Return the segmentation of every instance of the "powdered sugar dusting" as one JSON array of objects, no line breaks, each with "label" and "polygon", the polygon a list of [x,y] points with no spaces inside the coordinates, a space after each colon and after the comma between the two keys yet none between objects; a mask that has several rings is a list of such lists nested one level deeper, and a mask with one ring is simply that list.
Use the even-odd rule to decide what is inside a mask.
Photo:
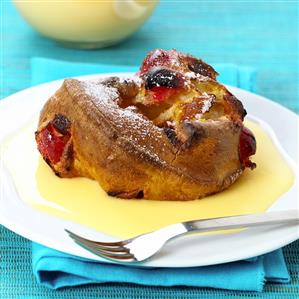
[{"label": "powdered sugar dusting", "polygon": [[186,86],[187,88],[191,86],[191,80],[203,81],[207,81],[211,79],[210,78],[194,72],[190,71],[191,72],[185,72],[183,76],[185,88]]},{"label": "powdered sugar dusting", "polygon": [[197,79],[201,81],[205,81],[210,80],[210,78],[206,76],[201,75],[201,74],[190,71],[191,72],[188,72],[184,73],[185,80],[186,79]]},{"label": "powdered sugar dusting", "polygon": [[196,113],[194,117],[196,121],[200,121],[202,118],[204,113],[208,112],[212,106],[214,102],[214,96],[205,92],[203,92],[200,97],[202,99],[201,101],[201,105],[199,110],[198,113]]},{"label": "powdered sugar dusting", "polygon": [[119,81],[120,83],[129,82],[133,82],[138,86],[140,87],[142,85],[143,81],[140,77],[135,74],[136,75],[133,75],[129,77],[127,77],[123,76],[119,77]]},{"label": "powdered sugar dusting", "polygon": [[[107,86],[105,83],[107,79],[102,80],[79,81],[80,87],[77,95],[83,102],[85,96],[91,97],[91,101],[86,102],[91,108],[100,111],[99,117],[104,117],[106,125],[110,126],[111,130],[115,132],[116,136],[126,142],[128,146],[124,150],[128,151],[142,159],[145,159],[160,165],[167,165],[166,160],[159,154],[165,151],[165,149],[168,145],[164,139],[166,139],[161,129],[157,127],[147,118],[141,113],[137,107],[133,105],[123,108],[120,106],[121,100],[118,89],[112,86]],[[130,80],[132,78],[124,78],[122,82]],[[135,78],[132,80],[136,83]]]},{"label": "powdered sugar dusting", "polygon": [[136,107],[130,106],[122,110],[121,108],[116,111],[120,118],[115,118],[117,126],[121,127],[126,136],[135,147],[142,151],[141,156],[146,156],[157,162],[161,164],[167,163],[159,157],[156,153],[155,144],[160,144],[161,148],[163,146],[161,143],[161,136],[156,130],[156,134],[152,134],[151,129],[154,128],[149,121],[136,111]]},{"label": "powdered sugar dusting", "polygon": [[128,108],[122,109],[121,108],[116,112],[118,113],[120,118],[124,118],[130,121],[130,125],[133,127],[129,129],[139,129],[139,132],[142,136],[146,136],[148,132],[148,130],[146,130],[145,124],[146,120],[143,117],[143,116],[137,113],[131,107],[126,107]]},{"label": "powdered sugar dusting", "polygon": [[[101,81],[86,81],[81,83],[85,94],[91,97],[94,102],[99,105],[99,109],[106,111],[107,118],[112,119],[112,123],[116,130],[121,133],[119,136],[129,141],[133,146],[133,148],[139,152],[139,156],[145,158],[149,158],[153,161],[157,162],[161,164],[167,163],[162,159],[159,156],[156,152],[155,145],[159,143],[161,147],[161,135],[159,131],[151,132],[155,126],[139,112],[137,107],[133,106],[129,106],[125,108],[121,108],[118,104],[119,100],[119,94],[116,88],[107,86],[101,83]],[[126,77],[122,80],[128,80]]]},{"label": "powdered sugar dusting", "polygon": [[[119,125],[123,125],[123,120],[126,119],[127,121],[125,130],[130,131],[132,132],[132,136],[131,134],[132,139],[137,138],[145,140],[145,137],[149,135],[150,134],[150,130],[151,124],[142,114],[138,113],[137,112],[135,107],[128,107],[124,109],[121,109],[121,108],[117,110],[117,114],[119,115]],[[135,132],[137,128],[138,132]]]},{"label": "powdered sugar dusting", "polygon": [[207,97],[202,101],[202,104],[201,113],[204,113],[209,111],[213,103],[213,97],[212,97],[206,93],[203,93],[203,96]]},{"label": "powdered sugar dusting", "polygon": [[119,98],[119,94],[116,88],[112,87],[109,87],[102,84],[97,84],[96,82],[88,81],[83,81],[82,80],[81,85],[83,88],[85,93],[89,96],[93,98],[93,100],[97,101],[103,104],[108,104],[114,107],[118,107],[117,104]]}]

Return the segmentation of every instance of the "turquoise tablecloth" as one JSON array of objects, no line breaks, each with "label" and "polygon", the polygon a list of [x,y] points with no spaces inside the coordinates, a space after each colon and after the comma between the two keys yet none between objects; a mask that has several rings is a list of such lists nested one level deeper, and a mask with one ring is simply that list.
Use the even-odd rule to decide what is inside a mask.
[{"label": "turquoise tablecloth", "polygon": [[[51,58],[82,62],[124,65],[136,65],[149,50],[156,47],[175,48],[195,54],[211,63],[222,62],[243,65],[251,65],[258,69],[256,92],[279,102],[298,113],[298,72],[297,68],[298,52],[297,46],[298,34],[298,3],[294,1],[183,1],[163,1],[151,19],[134,37],[122,44],[109,49],[88,52],[58,47],[55,43],[41,37],[31,30],[17,14],[9,1],[1,1],[0,11],[1,21],[0,98],[8,95],[30,85],[30,57],[35,56],[42,56]],[[263,293],[242,292],[180,287],[171,288],[155,287],[142,287],[135,285],[117,284],[106,284],[99,287],[91,286],[55,291],[47,289],[36,284],[31,268],[31,243],[0,226],[0,246],[1,252],[0,269],[0,298],[162,298],[246,298],[291,299],[299,297],[299,241],[293,243],[283,249],[291,276],[291,283],[286,285],[267,284]]]}]

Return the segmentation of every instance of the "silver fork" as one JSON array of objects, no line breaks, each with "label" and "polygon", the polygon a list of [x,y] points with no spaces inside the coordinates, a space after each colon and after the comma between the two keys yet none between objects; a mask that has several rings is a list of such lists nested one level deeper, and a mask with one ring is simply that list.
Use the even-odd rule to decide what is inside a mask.
[{"label": "silver fork", "polygon": [[164,245],[169,240],[186,234],[192,232],[202,232],[222,230],[237,228],[245,228],[272,225],[284,225],[299,224],[299,214],[298,210],[287,210],[285,211],[271,212],[256,214],[251,214],[236,216],[224,217],[190,221],[173,224],[152,232],[140,235],[126,240],[114,242],[107,242],[93,241],[80,236],[66,229],[65,230],[69,235],[77,244],[100,257],[114,261],[126,263],[134,263],[143,261],[151,257],[159,251]]}]

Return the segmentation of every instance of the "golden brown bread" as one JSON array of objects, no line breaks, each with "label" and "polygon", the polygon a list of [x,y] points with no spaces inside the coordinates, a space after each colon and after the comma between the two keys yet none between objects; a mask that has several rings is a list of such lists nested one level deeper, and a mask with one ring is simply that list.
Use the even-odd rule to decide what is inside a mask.
[{"label": "golden brown bread", "polygon": [[[242,121],[245,114],[242,104],[221,85],[214,80],[213,68],[208,69],[210,77],[184,70],[175,69],[176,76],[185,75],[183,85],[173,93],[168,81],[165,71],[155,70],[154,78],[147,72],[140,72],[138,78],[124,79],[114,77],[92,82],[86,82],[73,79],[66,79],[62,86],[48,101],[41,112],[36,138],[38,147],[44,158],[58,176],[65,177],[85,176],[96,180],[109,195],[125,198],[141,198],[155,200],[193,200],[223,190],[232,184],[241,174],[246,166],[254,166],[247,161],[240,159],[240,136],[243,128]],[[167,70],[175,70],[168,66]],[[163,91],[163,101],[160,96]]]}]

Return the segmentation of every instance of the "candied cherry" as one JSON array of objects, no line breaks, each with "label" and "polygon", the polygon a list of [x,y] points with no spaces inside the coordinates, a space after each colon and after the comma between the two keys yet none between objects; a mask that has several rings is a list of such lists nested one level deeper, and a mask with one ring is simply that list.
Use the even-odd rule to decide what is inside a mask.
[{"label": "candied cherry", "polygon": [[256,167],[256,164],[250,161],[248,158],[256,153],[256,140],[253,134],[248,128],[244,127],[243,127],[240,134],[239,153],[240,160],[244,165],[245,167],[249,167],[252,169]]},{"label": "candied cherry", "polygon": [[145,58],[140,68],[140,75],[143,75],[149,71],[154,67],[163,66],[167,66],[169,67],[173,65],[171,64],[175,64],[178,63],[179,58],[179,54],[174,50],[170,50],[156,49],[152,51],[145,57]]},{"label": "candied cherry", "polygon": [[167,100],[170,97],[176,93],[177,93],[177,89],[164,87],[153,87],[150,91],[151,94],[153,98],[156,102],[163,102]]},{"label": "candied cherry", "polygon": [[152,96],[153,99],[157,102],[163,102],[176,93],[177,93],[184,84],[184,81],[180,74],[168,69],[162,68],[155,68],[147,73],[145,80],[145,87],[149,92]]},{"label": "candied cherry", "polygon": [[50,122],[40,131],[36,133],[36,137],[38,149],[44,158],[48,163],[55,164],[59,162],[64,151],[64,149],[71,136],[68,131],[69,125],[69,121],[60,117],[56,116],[54,120]]}]

